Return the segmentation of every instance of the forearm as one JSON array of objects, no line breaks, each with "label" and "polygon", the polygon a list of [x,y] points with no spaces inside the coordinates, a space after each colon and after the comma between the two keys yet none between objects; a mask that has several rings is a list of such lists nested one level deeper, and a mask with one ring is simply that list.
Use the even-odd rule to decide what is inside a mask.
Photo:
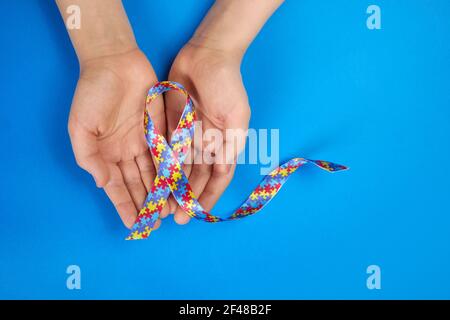
[{"label": "forearm", "polygon": [[81,65],[88,60],[104,56],[123,53],[134,49],[137,47],[133,32],[128,20],[126,13],[120,0],[111,0],[107,1],[101,0],[56,0],[58,7],[65,22],[70,14],[67,11],[68,6],[75,5],[79,6],[81,15],[81,24],[79,29],[68,30],[73,45],[79,59]]},{"label": "forearm", "polygon": [[284,0],[217,0],[211,8],[192,38],[190,43],[194,45],[200,45],[232,53],[238,55],[243,55],[250,44],[268,19],[283,2]]}]

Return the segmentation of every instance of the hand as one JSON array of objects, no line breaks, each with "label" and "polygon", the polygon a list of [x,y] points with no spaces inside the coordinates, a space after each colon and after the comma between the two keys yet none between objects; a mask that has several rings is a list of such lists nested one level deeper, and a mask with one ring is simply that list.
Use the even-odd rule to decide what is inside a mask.
[{"label": "hand", "polygon": [[[246,91],[243,85],[240,72],[240,57],[224,51],[213,49],[191,41],[180,52],[176,58],[169,74],[169,80],[178,82],[185,86],[193,99],[198,121],[202,121],[203,141],[195,134],[193,145],[183,167],[194,193],[205,210],[210,211],[230,182],[234,173],[237,155],[244,148],[250,115],[250,110]],[[167,134],[169,138],[176,127],[182,112],[184,99],[177,93],[169,92],[165,98],[167,125]],[[170,212],[175,214],[174,219],[179,224],[186,224],[190,218],[178,205],[172,195],[169,199]],[[237,140],[226,136],[227,129],[233,129],[233,133],[238,133]],[[165,217],[169,214],[165,212],[160,216]],[[197,134],[201,128],[196,127]]]},{"label": "hand", "polygon": [[[156,169],[144,137],[143,119],[146,91],[158,81],[151,65],[142,52],[138,48],[127,52],[88,60],[81,65],[81,71],[71,109],[68,127],[74,153],[78,164],[93,176],[98,187],[102,187],[105,191],[117,210],[125,226],[131,228],[155,177]],[[149,112],[156,127],[160,132],[164,133],[166,129],[163,103],[160,99],[152,103]],[[160,221],[155,224],[155,229],[159,227]],[[168,211],[167,205],[163,211]]]}]

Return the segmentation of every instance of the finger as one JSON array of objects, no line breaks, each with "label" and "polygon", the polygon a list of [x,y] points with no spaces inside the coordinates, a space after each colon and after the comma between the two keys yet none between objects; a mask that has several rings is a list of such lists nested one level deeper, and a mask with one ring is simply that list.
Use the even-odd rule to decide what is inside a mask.
[{"label": "finger", "polygon": [[239,155],[245,148],[248,131],[246,128],[232,128],[227,130],[225,142],[219,149],[216,155],[215,162],[217,164],[235,164]]},{"label": "finger", "polygon": [[147,193],[149,192],[156,176],[156,170],[152,158],[150,154],[150,151],[146,150],[146,152],[136,157],[136,162],[140,172],[141,178],[143,182],[146,189]]},{"label": "finger", "polygon": [[157,219],[157,220],[154,225],[152,229],[153,229],[153,231],[158,229],[160,227],[161,223],[161,219]]},{"label": "finger", "polygon": [[166,218],[169,214],[173,214],[175,211],[178,205],[175,199],[172,194],[171,194],[168,199],[168,205],[169,209],[167,213],[167,215],[161,215],[161,218]]},{"label": "finger", "polygon": [[118,165],[114,164],[109,165],[110,178],[108,182],[104,187],[106,193],[114,205],[125,226],[131,228],[135,221],[137,214],[137,210],[132,198],[126,186],[120,169]]},{"label": "finger", "polygon": [[[152,156],[150,161],[152,162],[155,167],[153,169],[156,171],[152,174],[150,174],[150,179],[149,177],[150,185],[147,194],[152,191],[153,186],[154,182],[155,179],[158,174],[159,165],[157,163],[156,159]],[[169,206],[168,202],[166,202],[163,207],[160,213],[160,218],[164,218],[168,216],[169,212]]]},{"label": "finger", "polygon": [[165,92],[165,101],[166,113],[167,131],[167,135],[170,141],[172,135],[175,130],[182,115],[183,110],[185,102],[185,97],[181,94],[177,92],[173,91]]},{"label": "finger", "polygon": [[143,204],[147,194],[143,181],[142,181],[140,172],[138,167],[134,159],[130,159],[132,160],[127,160],[119,162],[119,167],[121,171],[126,186],[132,198],[136,208],[139,209],[141,208]]},{"label": "finger", "polygon": [[212,175],[201,195],[199,200],[205,210],[210,211],[228,186],[234,174],[238,153],[242,150],[245,143],[245,134],[242,132],[233,133],[233,138],[228,140],[217,150]]},{"label": "finger", "polygon": [[[195,195],[199,197],[207,184],[209,179],[210,179],[211,173],[213,166],[203,163],[199,164],[194,164],[192,170],[190,177],[190,184]],[[182,208],[178,207],[175,212],[174,219],[179,224],[185,224],[189,222],[190,218],[188,214],[184,212]]]},{"label": "finger", "polygon": [[[177,208],[179,208],[178,202],[176,200],[173,196],[172,194],[171,194],[168,200],[168,210],[166,215],[161,215],[163,219],[164,218],[167,217],[171,212],[172,214],[176,212]],[[185,174],[188,179],[190,178],[190,174],[192,170],[192,165],[190,164],[186,164],[188,165],[183,165],[182,169],[185,173]]]},{"label": "finger", "polygon": [[167,217],[169,214],[170,212],[169,205],[166,201],[166,203],[162,209],[160,213],[160,217],[163,218]]},{"label": "finger", "polygon": [[221,164],[215,165],[214,166],[212,175],[202,193],[199,200],[202,206],[206,211],[210,211],[214,206],[228,186],[231,181],[235,171],[236,165]]},{"label": "finger", "polygon": [[[155,160],[153,156],[150,158],[151,166],[152,164],[153,168],[148,170],[154,170],[154,173],[148,173],[149,178],[144,178],[150,180],[147,194],[152,191],[153,186],[155,178],[158,173],[158,170],[159,166],[157,163],[156,158]],[[162,209],[160,213],[160,217],[163,218],[167,217],[169,213],[169,204],[166,202]],[[150,168],[150,164],[148,162],[148,158],[144,161],[146,162],[148,167]],[[156,167],[153,166],[156,164]],[[140,161],[142,162],[142,158]]]},{"label": "finger", "polygon": [[92,133],[88,131],[80,125],[75,120],[70,120],[69,125],[69,134],[74,154],[78,165],[92,175],[98,188],[99,187],[103,187],[109,180],[109,171],[106,163],[100,154],[97,141],[97,137]]}]

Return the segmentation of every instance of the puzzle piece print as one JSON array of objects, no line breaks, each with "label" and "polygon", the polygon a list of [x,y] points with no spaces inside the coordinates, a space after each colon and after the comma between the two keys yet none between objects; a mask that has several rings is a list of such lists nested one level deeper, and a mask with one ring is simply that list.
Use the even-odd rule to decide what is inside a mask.
[{"label": "puzzle piece print", "polygon": [[196,118],[192,100],[183,86],[175,82],[166,81],[155,84],[149,91],[145,101],[149,104],[160,95],[169,90],[176,90],[185,95],[186,101],[182,115],[169,145],[165,139],[155,128],[146,111],[144,121],[145,135],[150,151],[159,164],[158,174],[154,181],[153,185],[130,233],[126,240],[144,239],[149,236],[168,197],[172,193],[182,209],[190,216],[203,221],[212,223],[239,219],[254,214],[259,211],[272,200],[285,182],[298,168],[307,163],[311,163],[322,169],[331,172],[347,170],[345,166],[321,160],[313,160],[302,158],[294,158],[284,163],[265,177],[244,202],[234,213],[224,218],[213,215],[204,210],[198,201],[190,186],[187,178],[181,168],[191,144],[194,133],[194,123]]}]

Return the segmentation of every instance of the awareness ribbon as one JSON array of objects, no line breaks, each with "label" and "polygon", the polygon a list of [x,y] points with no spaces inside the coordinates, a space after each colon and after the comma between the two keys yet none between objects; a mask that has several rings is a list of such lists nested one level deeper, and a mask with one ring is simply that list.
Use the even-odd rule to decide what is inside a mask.
[{"label": "awareness ribbon", "polygon": [[175,90],[185,94],[186,100],[183,112],[169,145],[166,140],[156,129],[146,110],[144,120],[146,140],[152,154],[159,164],[158,173],[149,192],[144,204],[138,215],[129,235],[126,239],[131,240],[143,239],[148,238],[171,192],[183,211],[191,217],[208,222],[218,222],[234,220],[249,216],[261,210],[277,193],[290,176],[300,167],[307,163],[311,163],[329,172],[334,172],[349,169],[345,166],[326,161],[301,158],[294,158],[287,161],[272,171],[269,175],[265,176],[258,186],[241,206],[232,214],[225,218],[215,216],[205,211],[198,201],[181,167],[185,159],[193,138],[194,132],[195,111],[192,100],[185,88],[180,84],[170,81],[164,81],[156,84],[149,90],[146,101],[148,106],[158,96],[167,91]]}]

